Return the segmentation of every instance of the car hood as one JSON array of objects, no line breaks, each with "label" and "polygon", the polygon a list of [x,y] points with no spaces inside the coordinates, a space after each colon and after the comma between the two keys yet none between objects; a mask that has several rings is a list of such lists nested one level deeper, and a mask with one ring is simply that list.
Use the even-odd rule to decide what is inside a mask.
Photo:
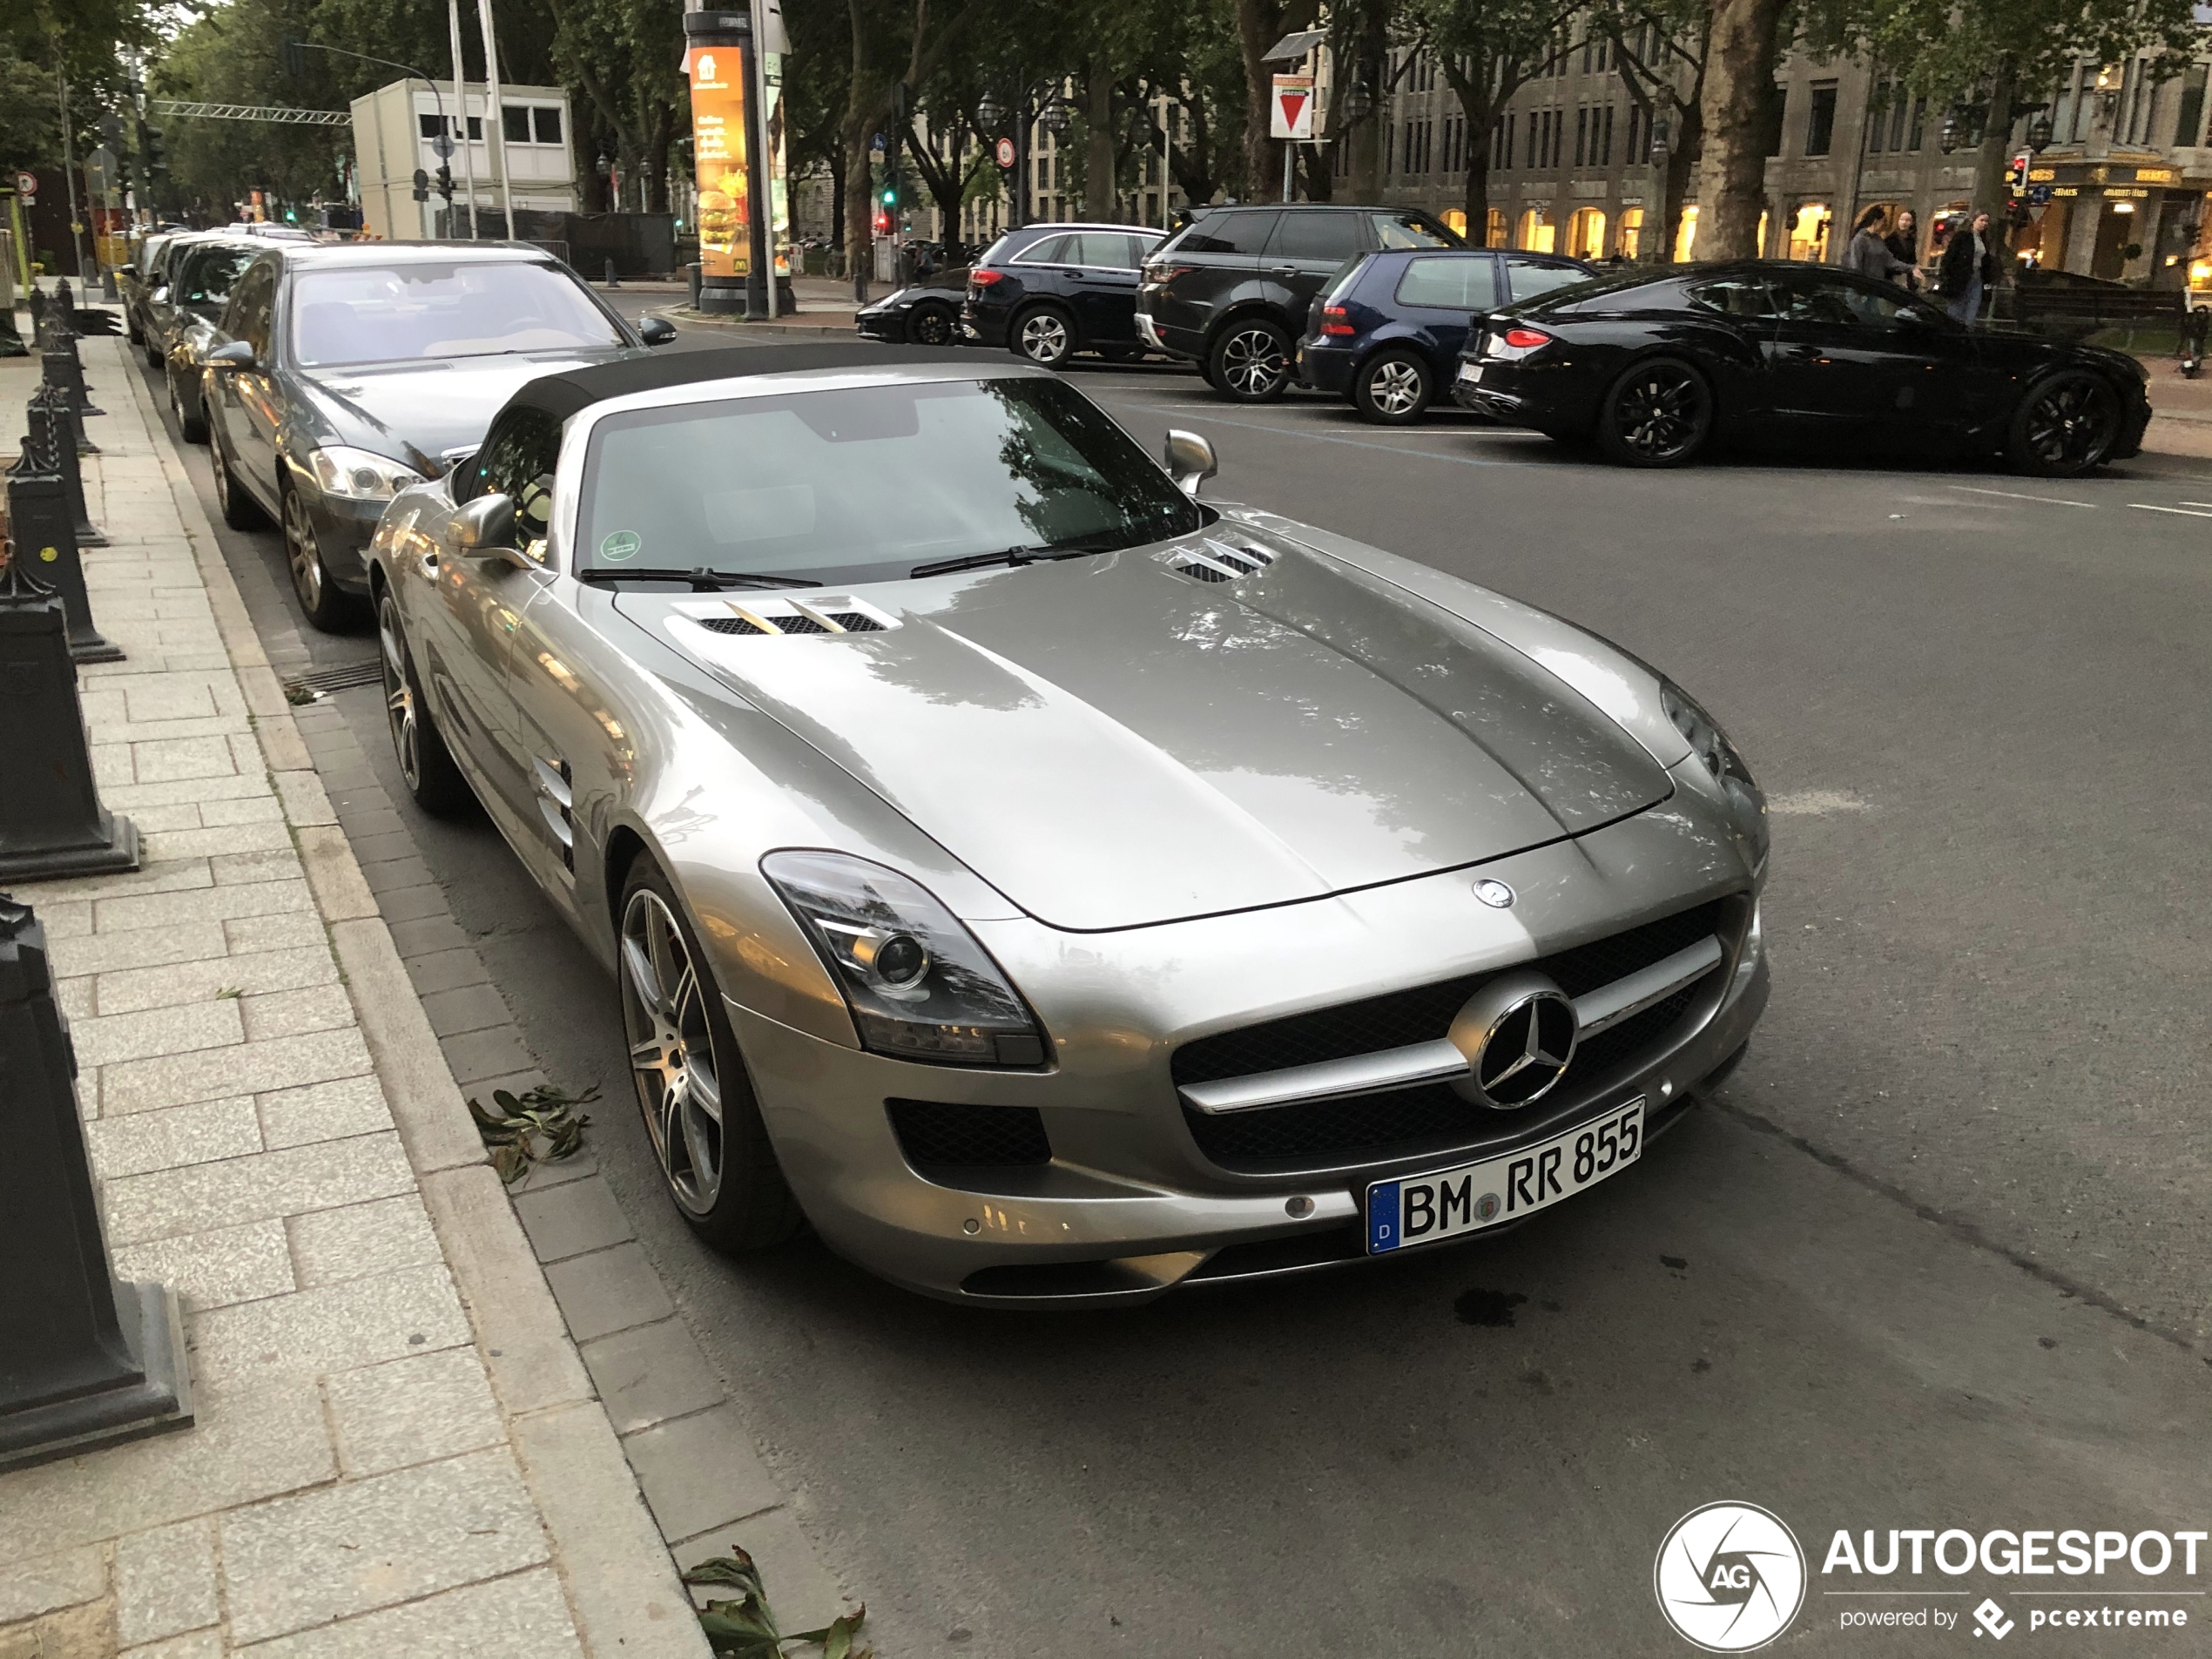
[{"label": "car hood", "polygon": [[570,368],[644,354],[639,348],[610,348],[489,355],[480,358],[422,361],[300,371],[299,381],[333,440],[390,456],[431,477],[444,470],[446,452],[480,443],[492,418],[523,384]]},{"label": "car hood", "polygon": [[1652,755],[1566,684],[1479,628],[1333,558],[1238,530],[1231,545],[1261,544],[1274,563],[1244,580],[1199,582],[1177,571],[1177,545],[950,577],[792,596],[828,613],[857,599],[888,624],[878,631],[777,637],[709,631],[699,620],[738,606],[772,615],[779,600],[624,592],[617,607],[824,752],[1033,916],[1068,930],[1111,929],[1299,900],[1478,863],[1598,827],[1666,798],[1672,785]]}]

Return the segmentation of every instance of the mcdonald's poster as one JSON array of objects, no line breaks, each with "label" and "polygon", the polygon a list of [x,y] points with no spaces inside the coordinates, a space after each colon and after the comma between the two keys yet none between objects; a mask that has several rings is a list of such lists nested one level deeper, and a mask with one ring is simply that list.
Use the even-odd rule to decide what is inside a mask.
[{"label": "mcdonald's poster", "polygon": [[748,275],[751,254],[745,114],[746,78],[741,49],[732,46],[694,48],[690,56],[691,95],[702,276],[709,279]]}]

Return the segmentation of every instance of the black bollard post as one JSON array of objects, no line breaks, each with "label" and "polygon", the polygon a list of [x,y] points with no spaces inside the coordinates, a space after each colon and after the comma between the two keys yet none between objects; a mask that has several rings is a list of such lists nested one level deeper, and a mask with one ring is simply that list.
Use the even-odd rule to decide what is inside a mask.
[{"label": "black bollard post", "polygon": [[604,270],[605,275],[604,287],[610,289],[619,287],[615,261],[610,257],[604,262]]},{"label": "black bollard post", "polygon": [[74,537],[79,548],[109,545],[109,540],[89,519],[77,436],[81,421],[43,386],[28,399],[26,453],[7,469],[11,473],[24,463],[33,446],[44,455],[46,470],[57,472],[63,479],[72,519]]},{"label": "black bollard post", "polygon": [[0,794],[0,881],[117,873],[138,867],[138,833],[130,819],[110,813],[100,802],[78,696],[76,669],[68,648],[66,615],[59,595],[12,560],[0,580],[0,776],[10,783]]},{"label": "black bollard post", "polygon": [[44,932],[31,908],[0,894],[0,1132],[10,1150],[0,1163],[0,1257],[9,1266],[0,1283],[0,1468],[17,1467],[192,1424],[193,1418],[187,1359],[177,1295],[160,1284],[118,1282],[107,1252],[74,1088],[75,1060],[53,991]]},{"label": "black bollard post", "polygon": [[44,292],[34,284],[28,293],[27,302],[30,313],[33,332],[33,343],[43,348],[44,343],[48,302]]},{"label": "black bollard post", "polygon": [[124,651],[101,636],[94,624],[63,478],[26,434],[20,457],[6,476],[7,520],[16,554],[11,564],[43,584],[52,584],[64,608],[69,656],[76,662],[123,661]]}]

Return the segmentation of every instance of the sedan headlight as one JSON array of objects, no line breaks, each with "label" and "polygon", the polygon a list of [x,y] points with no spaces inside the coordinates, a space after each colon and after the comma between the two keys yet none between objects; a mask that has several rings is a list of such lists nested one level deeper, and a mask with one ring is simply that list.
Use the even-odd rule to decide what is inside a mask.
[{"label": "sedan headlight", "polygon": [[1726,797],[1737,826],[1748,844],[1755,869],[1765,862],[1769,844],[1766,803],[1741,755],[1713,718],[1694,699],[1670,681],[1662,681],[1662,706]]},{"label": "sedan headlight", "polygon": [[365,450],[342,446],[311,449],[307,459],[326,496],[367,500],[388,500],[401,489],[423,481],[421,474],[403,463]]},{"label": "sedan headlight", "polygon": [[1037,1067],[1045,1062],[1043,1039],[1026,1004],[980,942],[926,888],[894,871],[848,855],[817,850],[772,853],[762,860],[762,870],[795,914],[836,980],[865,1048],[907,1060],[971,1066]]}]

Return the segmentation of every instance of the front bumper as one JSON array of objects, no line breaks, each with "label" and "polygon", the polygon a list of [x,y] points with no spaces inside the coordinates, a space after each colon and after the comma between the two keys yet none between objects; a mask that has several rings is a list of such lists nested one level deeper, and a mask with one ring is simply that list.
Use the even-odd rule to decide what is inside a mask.
[{"label": "front bumper", "polygon": [[[729,1008],[780,1161],[816,1230],[839,1252],[906,1287],[948,1299],[1012,1306],[1146,1300],[1181,1284],[1280,1274],[1365,1259],[1359,1223],[1369,1182],[1490,1157],[1595,1118],[1642,1092],[1656,1130],[1746,1042],[1767,999],[1767,967],[1755,924],[1743,926],[1696,1001],[1655,1044],[1521,1119],[1470,1110],[1470,1138],[1447,1150],[1271,1171],[1228,1169],[1199,1151],[1169,1073],[1169,1055],[1184,1039],[1542,955],[1539,941],[1587,938],[1732,892],[1748,916],[1757,894],[1740,857],[1692,813],[1661,808],[1582,838],[1483,866],[1525,895],[1516,911],[1493,911],[1473,898],[1471,873],[1455,871],[1309,904],[1072,941],[1028,921],[973,924],[978,935],[1030,995],[1053,1038],[1055,1066],[1042,1072],[988,1071],[914,1065],[832,1042],[734,1003]],[[893,1098],[1035,1109],[1045,1122],[1055,1156],[1048,1164],[921,1174],[903,1154],[885,1103]]]},{"label": "front bumper", "polygon": [[891,343],[905,343],[907,339],[905,312],[886,308],[880,310],[864,310],[855,314],[855,332],[860,337]]}]

